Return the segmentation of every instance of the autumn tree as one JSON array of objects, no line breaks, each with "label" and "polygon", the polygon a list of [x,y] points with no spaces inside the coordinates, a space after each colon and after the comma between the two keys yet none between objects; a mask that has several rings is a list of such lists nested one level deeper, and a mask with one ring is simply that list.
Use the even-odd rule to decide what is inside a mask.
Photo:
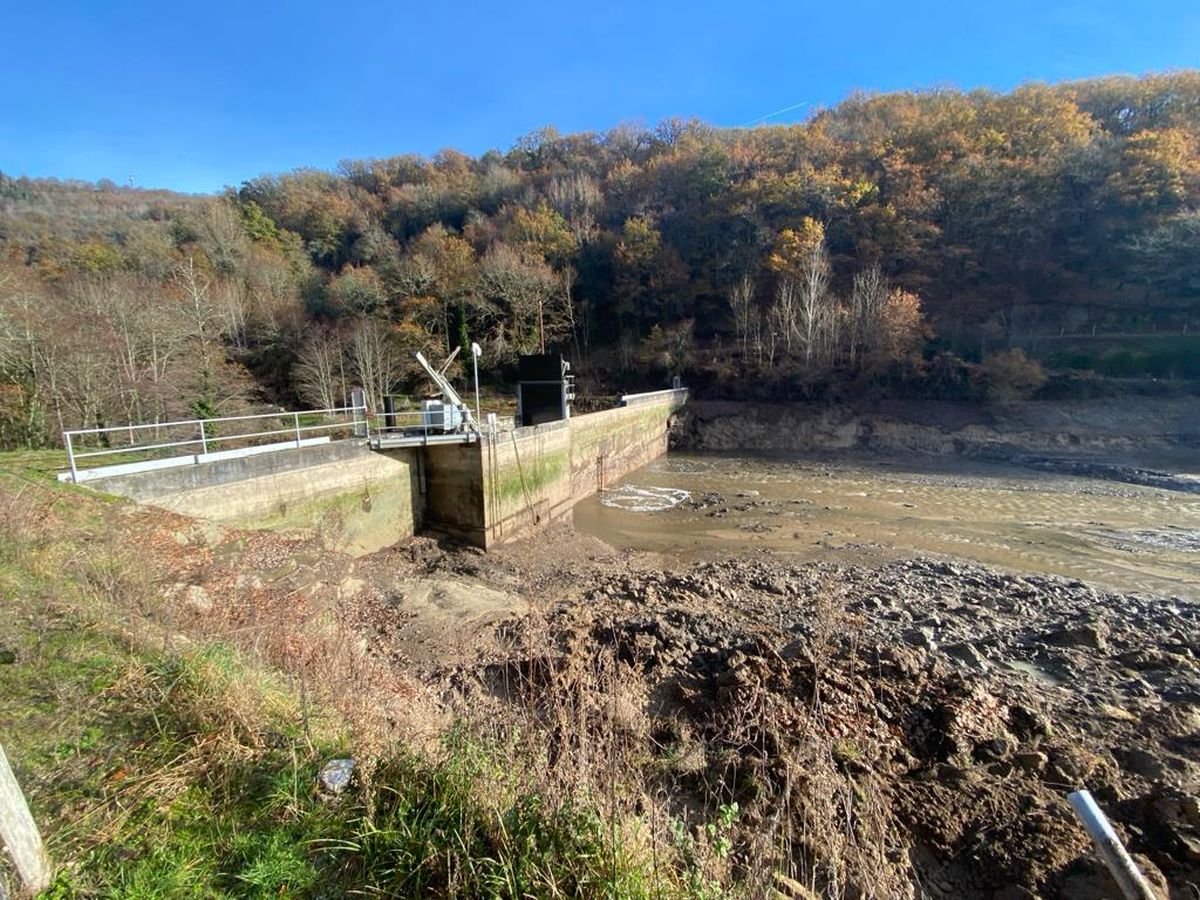
[{"label": "autumn tree", "polygon": [[523,251],[505,244],[496,244],[490,248],[481,263],[479,281],[480,293],[494,303],[504,323],[500,331],[501,343],[516,353],[545,352],[548,338],[551,343],[561,338],[569,328],[565,299],[559,292],[559,281],[545,261],[527,250]]}]

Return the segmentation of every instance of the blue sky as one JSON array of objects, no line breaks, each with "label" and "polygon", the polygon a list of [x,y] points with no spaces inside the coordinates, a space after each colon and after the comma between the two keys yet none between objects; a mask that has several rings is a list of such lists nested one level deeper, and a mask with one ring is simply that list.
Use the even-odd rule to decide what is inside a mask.
[{"label": "blue sky", "polygon": [[1008,88],[1027,80],[1058,81],[1114,72],[1135,73],[1200,66],[1200,4],[1193,0],[1091,0],[1087,2],[853,2],[706,0],[672,4],[610,0],[586,3],[310,2],[97,2],[0,4],[4,51],[0,58],[5,101],[0,111],[0,170],[6,174],[129,181],[141,186],[208,192],[262,174],[306,166],[333,168],[339,160],[457,148],[473,154],[510,146],[517,137],[547,124],[568,131],[606,129],[626,120],[651,124],[669,116],[695,116],[718,125],[745,125],[792,106],[767,121],[796,121],[858,89],[881,91],[936,86]]}]

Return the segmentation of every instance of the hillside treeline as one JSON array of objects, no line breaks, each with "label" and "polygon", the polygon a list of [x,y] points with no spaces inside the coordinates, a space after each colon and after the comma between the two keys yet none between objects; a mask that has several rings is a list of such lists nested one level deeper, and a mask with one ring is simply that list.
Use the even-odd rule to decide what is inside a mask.
[{"label": "hillside treeline", "polygon": [[692,120],[566,136],[547,128],[476,159],[458,152],[345,162],[334,172],[307,170],[257,178],[214,198],[0,175],[0,438],[7,444],[52,442],[61,428],[230,412],[254,403],[337,405],[351,383],[364,385],[372,397],[419,384],[410,353],[480,342],[485,376],[501,383],[518,353],[559,346],[604,385],[656,385],[683,371],[714,389],[760,378],[795,384],[860,378],[867,371],[918,380],[1041,335],[1187,330],[1200,301],[1200,72],[1140,78],[1118,77],[1051,86],[1029,85],[1007,94],[945,90],[854,97],[797,125],[720,130]]}]

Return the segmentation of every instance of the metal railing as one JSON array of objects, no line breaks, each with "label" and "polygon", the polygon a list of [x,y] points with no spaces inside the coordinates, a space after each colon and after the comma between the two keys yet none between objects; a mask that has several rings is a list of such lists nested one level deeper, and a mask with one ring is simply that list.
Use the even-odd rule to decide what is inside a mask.
[{"label": "metal railing", "polygon": [[[348,430],[353,436],[370,437],[370,415],[364,405],[321,409],[184,420],[65,431],[64,436],[72,482],[79,483],[78,462],[83,459],[135,455],[142,458],[166,450],[188,447],[200,448],[196,459],[226,451],[219,449],[223,444],[237,450],[255,446],[264,438],[289,436],[289,443],[298,448],[304,445],[305,435],[329,435],[338,430]],[[273,419],[283,427],[241,431],[237,426],[243,423],[261,424]],[[191,429],[191,436],[184,439],[169,439],[183,429]],[[138,442],[137,436],[148,432],[153,435],[149,442]],[[341,421],[312,423],[314,416],[325,420],[333,416]],[[98,449],[78,449],[90,442],[101,445]],[[111,442],[127,435],[128,441],[115,447]]]},{"label": "metal railing", "polygon": [[391,412],[371,413],[368,417],[371,442],[376,447],[390,442],[418,441],[425,443],[460,440],[464,442],[474,440],[487,431],[487,425],[478,425],[464,416],[450,427],[436,421],[435,417],[422,410],[396,410]]}]

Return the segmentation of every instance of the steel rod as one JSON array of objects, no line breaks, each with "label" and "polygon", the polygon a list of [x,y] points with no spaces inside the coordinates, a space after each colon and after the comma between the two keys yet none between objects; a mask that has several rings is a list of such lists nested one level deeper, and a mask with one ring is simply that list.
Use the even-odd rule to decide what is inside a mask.
[{"label": "steel rod", "polygon": [[72,440],[71,434],[68,432],[64,434],[68,454],[69,464],[73,483],[78,483],[78,475],[76,466],[75,455],[73,451]]},{"label": "steel rod", "polygon": [[1108,819],[1087,790],[1081,790],[1069,794],[1067,799],[1090,835],[1102,859],[1127,900],[1159,900],[1158,896],[1133,861],[1113,829]]},{"label": "steel rod", "polygon": [[[203,422],[227,422],[255,420],[269,418],[279,418],[287,416],[288,412],[279,412],[226,417],[216,417],[205,419],[182,420],[160,423],[135,424],[87,429],[74,429],[64,432],[64,434],[80,435],[108,433],[121,431],[178,426],[197,425]],[[361,411],[365,412],[365,406],[341,407],[303,411],[307,415],[329,415]]]}]

